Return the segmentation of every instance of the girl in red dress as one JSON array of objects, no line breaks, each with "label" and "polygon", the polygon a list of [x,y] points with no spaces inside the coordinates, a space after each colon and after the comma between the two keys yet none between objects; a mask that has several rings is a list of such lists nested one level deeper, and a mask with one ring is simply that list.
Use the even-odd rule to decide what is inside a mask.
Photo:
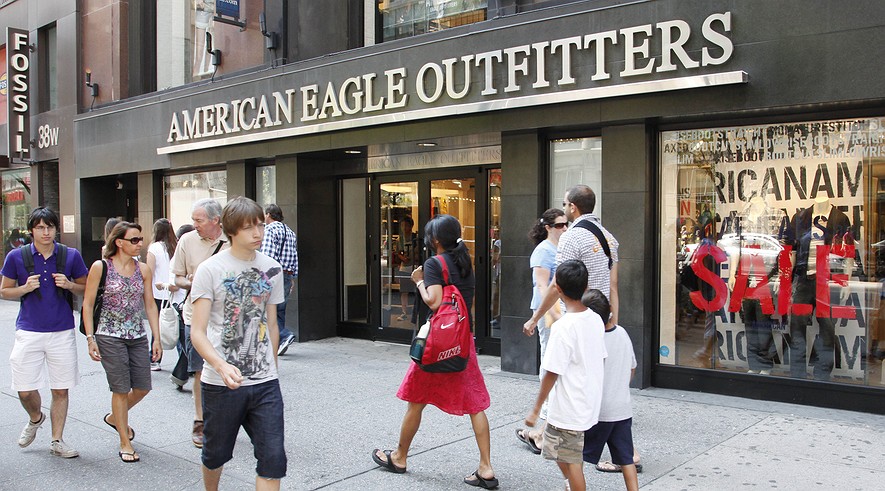
[{"label": "girl in red dress", "polygon": [[[470,358],[465,371],[450,373],[437,373],[425,372],[412,361],[396,396],[409,403],[402,424],[397,450],[373,450],[372,458],[378,465],[392,472],[405,473],[409,447],[419,428],[423,411],[428,403],[447,413],[460,416],[466,414],[470,416],[480,455],[479,465],[476,471],[463,480],[466,484],[492,490],[499,485],[490,462],[490,434],[488,420],[484,412],[490,405],[490,399],[476,357],[475,346],[471,343]],[[458,288],[467,304],[468,311],[472,311],[475,283],[469,251],[461,238],[461,226],[457,219],[449,215],[437,215],[425,226],[425,244],[445,261],[450,274],[450,281]],[[435,258],[429,258],[422,267],[417,268],[411,276],[423,301],[435,312],[441,304],[444,283],[441,266]]]}]

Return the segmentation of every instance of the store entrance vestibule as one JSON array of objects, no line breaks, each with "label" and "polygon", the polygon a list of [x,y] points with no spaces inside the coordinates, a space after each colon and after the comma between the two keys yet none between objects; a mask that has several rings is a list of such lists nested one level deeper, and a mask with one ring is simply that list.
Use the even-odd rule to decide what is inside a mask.
[{"label": "store entrance vestibule", "polygon": [[[494,181],[493,188],[500,189],[500,169],[476,166],[416,173],[377,174],[369,179],[346,179],[341,188],[344,207],[356,208],[359,200],[352,197],[355,191],[366,195],[365,245],[353,245],[356,233],[347,229],[359,228],[358,220],[350,219],[342,237],[342,260],[346,269],[353,269],[353,258],[346,257],[363,247],[367,252],[366,287],[347,283],[342,290],[342,322],[351,326],[365,322],[365,330],[372,339],[402,343],[410,342],[417,326],[425,321],[429,313],[411,279],[411,273],[429,257],[424,242],[424,226],[436,214],[449,214],[458,219],[462,226],[462,239],[467,246],[474,263],[477,287],[473,311],[477,348],[488,353],[499,354],[500,346],[491,313],[490,300],[500,298],[490,292],[492,263],[497,256],[491,251],[496,245],[500,192],[490,191],[489,183]],[[496,217],[489,221],[490,213]]]}]

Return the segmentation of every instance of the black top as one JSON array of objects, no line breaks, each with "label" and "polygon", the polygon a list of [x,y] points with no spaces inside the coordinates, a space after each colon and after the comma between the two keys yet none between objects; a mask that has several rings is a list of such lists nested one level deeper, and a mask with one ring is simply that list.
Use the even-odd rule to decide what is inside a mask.
[{"label": "black top", "polygon": [[[449,271],[449,276],[450,282],[458,288],[470,312],[474,299],[475,287],[475,276],[472,269],[468,277],[462,278],[459,269],[452,258],[447,252],[439,256],[445,260]],[[424,271],[424,280],[426,286],[437,285],[445,286],[445,282],[443,278],[441,266],[435,256],[426,260],[423,267]]]}]

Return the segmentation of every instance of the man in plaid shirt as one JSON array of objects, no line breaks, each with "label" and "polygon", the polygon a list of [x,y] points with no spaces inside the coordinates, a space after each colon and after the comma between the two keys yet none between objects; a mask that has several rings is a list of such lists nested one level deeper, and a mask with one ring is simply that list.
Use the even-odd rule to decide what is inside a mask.
[{"label": "man in plaid shirt", "polygon": [[282,265],[284,272],[284,301],[277,305],[277,314],[279,330],[279,341],[278,355],[283,355],[295,340],[294,334],[285,326],[286,308],[288,298],[294,287],[294,280],[298,273],[297,239],[295,234],[283,221],[282,209],[277,204],[270,204],[265,207],[265,220],[266,224],[264,237],[260,251],[264,254],[276,260]]},{"label": "man in plaid shirt", "polygon": [[[560,238],[556,258],[556,266],[567,260],[575,259],[582,261],[588,269],[588,289],[597,289],[603,292],[608,299],[611,307],[612,322],[617,326],[618,320],[618,242],[613,235],[602,226],[600,220],[592,213],[595,208],[596,198],[592,189],[585,185],[576,185],[567,190],[563,204],[566,217],[572,224]],[[557,296],[555,288],[548,288],[541,305],[524,325],[524,333],[530,336],[534,334],[535,327],[540,319],[554,304]],[[585,219],[599,227],[611,251],[612,266],[609,270],[609,259],[595,234],[589,230],[574,226]]]}]

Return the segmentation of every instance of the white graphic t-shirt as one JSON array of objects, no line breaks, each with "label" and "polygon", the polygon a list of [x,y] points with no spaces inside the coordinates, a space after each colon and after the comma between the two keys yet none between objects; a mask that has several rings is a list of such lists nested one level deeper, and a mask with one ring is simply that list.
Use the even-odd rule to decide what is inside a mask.
[{"label": "white graphic t-shirt", "polygon": [[[225,250],[208,259],[199,266],[192,284],[191,295],[194,301],[203,297],[212,301],[210,317],[207,332],[208,338],[219,355],[226,361],[240,370],[244,378],[241,386],[254,385],[278,378],[273,349],[267,329],[267,311],[276,316],[275,305],[284,302],[282,268],[278,262],[257,251],[254,261],[243,261],[234,257],[229,250]],[[202,382],[214,385],[224,385],[223,378],[207,363],[202,374]]]}]

